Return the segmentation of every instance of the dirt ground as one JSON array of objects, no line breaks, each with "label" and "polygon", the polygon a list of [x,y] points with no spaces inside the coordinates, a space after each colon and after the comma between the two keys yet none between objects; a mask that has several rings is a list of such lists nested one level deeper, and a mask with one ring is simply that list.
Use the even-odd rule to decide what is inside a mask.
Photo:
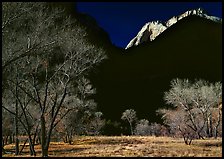
[{"label": "dirt ground", "polygon": [[[186,145],[181,137],[180,139],[165,137],[143,136],[78,136],[74,138],[73,142],[70,146],[68,143],[58,142],[51,142],[49,150],[49,156],[52,157],[139,157],[201,157],[222,157],[222,138],[214,139],[197,140],[193,140],[191,145]],[[14,150],[14,144],[10,145],[7,145],[4,147],[7,152],[12,152],[2,156],[4,157],[16,157],[12,153]],[[30,157],[29,152],[29,147],[27,144],[22,154],[17,157]],[[36,145],[35,149],[37,153],[37,156],[41,156],[41,150],[40,145]],[[23,145],[21,142],[21,147]]]}]

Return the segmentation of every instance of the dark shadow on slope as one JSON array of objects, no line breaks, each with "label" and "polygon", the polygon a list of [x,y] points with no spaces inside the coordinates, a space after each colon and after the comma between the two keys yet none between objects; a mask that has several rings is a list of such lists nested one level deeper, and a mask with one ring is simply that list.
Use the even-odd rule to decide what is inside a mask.
[{"label": "dark shadow on slope", "polygon": [[[170,81],[174,78],[187,78],[191,80],[198,79],[204,79],[210,82],[221,81],[222,79],[222,42],[222,25],[209,20],[194,16],[189,16],[171,27],[165,31],[152,42],[145,43],[136,47],[127,50],[111,47],[108,54],[110,58],[102,63],[90,77],[97,90],[97,93],[95,99],[98,104],[98,109],[103,112],[105,118],[120,121],[121,114],[126,109],[132,108],[136,110],[139,119],[145,118],[152,122],[161,122],[160,117],[156,116],[155,110],[166,105],[163,100],[164,92],[169,90],[170,86]],[[104,132],[107,134],[116,132]]]}]

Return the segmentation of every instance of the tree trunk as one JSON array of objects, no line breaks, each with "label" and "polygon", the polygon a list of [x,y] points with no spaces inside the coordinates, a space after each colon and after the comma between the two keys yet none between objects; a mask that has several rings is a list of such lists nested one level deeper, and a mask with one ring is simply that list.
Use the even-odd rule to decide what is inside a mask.
[{"label": "tree trunk", "polygon": [[210,137],[213,137],[213,128],[212,117],[212,113],[210,116],[210,124],[209,122],[210,126]]},{"label": "tree trunk", "polygon": [[42,153],[42,157],[48,157],[48,146],[45,144],[47,144],[46,137],[46,125],[44,124],[46,124],[43,114],[41,117],[41,145]]},{"label": "tree trunk", "polygon": [[72,143],[72,133],[70,132],[68,137],[68,141],[71,146]]},{"label": "tree trunk", "polygon": [[198,139],[203,139],[204,141],[204,138],[201,134],[200,132],[197,132]]},{"label": "tree trunk", "polygon": [[16,137],[15,142],[15,155],[19,155],[19,141],[18,137]]},{"label": "tree trunk", "polygon": [[15,133],[13,133],[12,138],[12,143],[15,143]]},{"label": "tree trunk", "polygon": [[4,137],[2,135],[2,146],[3,148],[5,144],[4,143]]},{"label": "tree trunk", "polygon": [[219,111],[218,115],[218,119],[217,123],[214,127],[214,135],[216,139],[218,136],[218,128],[220,124],[221,118],[221,110],[221,109],[217,111]]},{"label": "tree trunk", "polygon": [[184,136],[183,134],[184,141],[186,145],[190,145],[192,141],[192,138],[191,138],[187,136]]},{"label": "tree trunk", "polygon": [[19,156],[21,154],[24,148],[26,143],[27,143],[28,139],[29,138],[27,138],[22,147],[19,153]]},{"label": "tree trunk", "polygon": [[2,153],[4,154],[5,153],[4,144],[4,139],[2,135]]},{"label": "tree trunk", "polygon": [[42,150],[42,157],[48,157],[48,147],[44,146]]},{"label": "tree trunk", "polygon": [[41,137],[40,132],[37,133],[36,144],[41,144]]},{"label": "tree trunk", "polygon": [[190,145],[192,141],[192,139],[189,139],[189,143],[188,144]]},{"label": "tree trunk", "polygon": [[15,123],[15,155],[18,155],[19,153],[19,146],[18,131],[18,102],[16,99],[16,106],[15,119],[14,117]]},{"label": "tree trunk", "polygon": [[12,138],[13,134],[11,133],[9,136],[9,144],[12,144]]},{"label": "tree trunk", "polygon": [[27,136],[29,136],[29,140],[27,141],[29,141],[30,151],[30,155],[32,156],[36,156],[36,154],[32,140],[32,138],[30,134]]},{"label": "tree trunk", "polygon": [[129,122],[131,131],[131,135],[133,135],[132,125],[131,122]]},{"label": "tree trunk", "polygon": [[206,136],[209,137],[210,137],[210,127],[209,122],[210,124],[210,120],[207,114],[206,116]]},{"label": "tree trunk", "polygon": [[5,145],[9,144],[8,143],[8,137],[10,136],[6,135],[4,139],[5,139]]},{"label": "tree trunk", "polygon": [[216,140],[218,135],[217,128],[217,127],[215,127],[214,130],[214,137]]},{"label": "tree trunk", "polygon": [[67,143],[67,134],[65,134],[64,136],[63,134],[63,139],[64,143]]}]

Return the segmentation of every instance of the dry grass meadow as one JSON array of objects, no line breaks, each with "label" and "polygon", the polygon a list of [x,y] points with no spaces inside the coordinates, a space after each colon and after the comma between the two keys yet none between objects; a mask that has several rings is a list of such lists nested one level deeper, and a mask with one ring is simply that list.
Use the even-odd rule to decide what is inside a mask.
[{"label": "dry grass meadow", "polygon": [[[52,157],[138,157],[142,157],[146,156],[153,157],[222,157],[222,138],[214,139],[197,140],[193,140],[191,145],[185,145],[182,138],[179,139],[166,137],[142,136],[79,136],[74,138],[72,145],[67,144],[69,143],[57,142],[51,142],[49,150],[49,156]],[[28,143],[23,151],[23,153],[17,157],[30,157],[29,152],[29,148]],[[6,145],[4,148],[8,151],[14,151],[14,145]],[[41,152],[40,145],[36,145],[35,149],[37,153],[37,156],[41,156]],[[14,154],[4,154],[3,157],[15,157]]]}]

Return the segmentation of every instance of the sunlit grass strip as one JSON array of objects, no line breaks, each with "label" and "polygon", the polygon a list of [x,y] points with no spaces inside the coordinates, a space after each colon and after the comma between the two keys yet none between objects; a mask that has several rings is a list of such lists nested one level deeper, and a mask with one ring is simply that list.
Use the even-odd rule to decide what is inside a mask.
[{"label": "sunlit grass strip", "polygon": [[[72,145],[62,142],[51,142],[49,150],[49,156],[62,157],[91,157],[95,156],[100,157],[117,157],[126,156],[135,157],[139,156],[160,157],[213,157],[222,157],[222,138],[214,139],[197,140],[193,140],[192,145],[185,145],[182,138],[161,137],[149,136],[75,136]],[[27,145],[24,149],[23,154],[18,157],[30,157],[29,152],[29,146]],[[40,145],[36,145],[35,149],[37,153],[37,156],[41,156],[41,149]],[[4,146],[4,149],[14,151],[14,144]],[[5,154],[4,157],[15,157],[14,154]]]}]

